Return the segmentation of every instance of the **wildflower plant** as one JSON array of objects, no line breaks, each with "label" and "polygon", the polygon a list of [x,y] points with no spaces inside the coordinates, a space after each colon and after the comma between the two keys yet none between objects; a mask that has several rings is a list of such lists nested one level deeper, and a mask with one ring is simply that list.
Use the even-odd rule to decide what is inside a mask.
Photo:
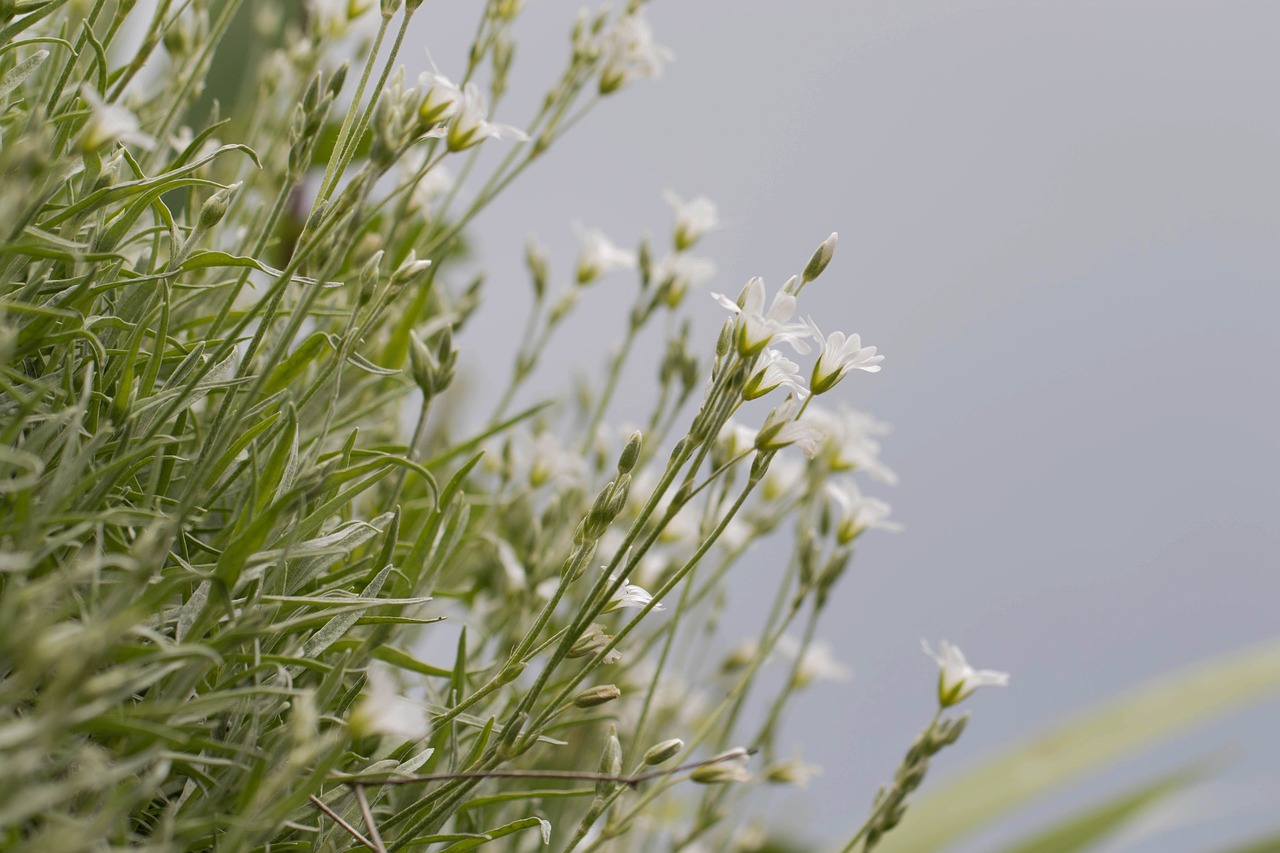
[{"label": "wildflower plant", "polygon": [[[893,476],[878,458],[882,424],[825,402],[845,377],[879,371],[881,357],[858,338],[794,319],[805,287],[826,273],[837,245],[834,233],[770,301],[757,278],[728,309],[717,341],[694,341],[684,318],[712,265],[692,251],[719,219],[709,200],[669,198],[676,214],[668,242],[625,249],[582,227],[582,253],[561,277],[541,248],[526,250],[533,304],[507,383],[487,420],[470,429],[457,418],[467,326],[488,288],[463,272],[472,221],[587,113],[660,72],[666,61],[638,3],[583,15],[570,25],[566,63],[530,118],[507,106],[519,0],[488,0],[464,66],[408,82],[399,57],[420,0],[270,4],[31,0],[0,10],[0,527],[0,849],[470,849],[503,838],[509,849],[652,849],[701,841],[723,850],[735,828],[725,817],[755,784],[807,784],[815,768],[781,754],[781,721],[806,684],[840,668],[817,635],[821,618],[863,532],[895,528],[884,502],[864,496],[851,478]],[[586,399],[511,407],[527,394],[547,341],[570,321],[580,289],[633,269],[636,283],[617,350]],[[766,620],[733,667],[707,653],[729,580],[754,542],[788,525],[795,535]],[[940,714],[993,677],[944,644],[939,712],[852,843],[872,847],[897,821],[929,758],[958,737],[965,723]],[[610,425],[609,409],[637,339],[667,329],[652,410],[639,430]],[[202,101],[212,63],[231,50],[233,25],[247,25],[260,56],[235,90]],[[792,670],[780,693],[756,699],[760,671],[781,658]]]}]

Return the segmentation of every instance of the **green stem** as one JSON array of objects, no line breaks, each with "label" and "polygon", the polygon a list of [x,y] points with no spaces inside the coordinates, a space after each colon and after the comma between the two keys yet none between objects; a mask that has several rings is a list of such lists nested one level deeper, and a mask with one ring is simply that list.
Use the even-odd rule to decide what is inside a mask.
[{"label": "green stem", "polygon": [[390,17],[382,17],[380,25],[363,67],[362,73],[351,104],[344,118],[331,156],[328,162],[313,209],[318,208],[321,202],[330,198],[337,180],[349,161],[344,162],[343,157],[354,122],[375,62],[390,23]]}]

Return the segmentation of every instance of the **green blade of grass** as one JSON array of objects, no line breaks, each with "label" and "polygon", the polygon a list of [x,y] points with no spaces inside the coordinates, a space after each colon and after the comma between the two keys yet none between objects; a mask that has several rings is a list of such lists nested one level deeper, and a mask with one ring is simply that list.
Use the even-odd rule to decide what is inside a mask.
[{"label": "green blade of grass", "polygon": [[1194,725],[1242,708],[1280,689],[1280,644],[1274,642],[1229,654],[1156,679],[1013,748],[944,785],[911,807],[905,820],[882,844],[883,853],[926,853],[942,849],[980,827],[1009,814],[1035,798],[1107,764],[1174,735]]}]

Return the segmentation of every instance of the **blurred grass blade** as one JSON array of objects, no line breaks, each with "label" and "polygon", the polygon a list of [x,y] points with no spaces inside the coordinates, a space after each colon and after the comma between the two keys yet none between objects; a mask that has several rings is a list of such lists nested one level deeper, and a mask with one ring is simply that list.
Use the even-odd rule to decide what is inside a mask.
[{"label": "blurred grass blade", "polygon": [[1259,839],[1222,851],[1222,853],[1280,853],[1280,833],[1269,837]]},{"label": "blurred grass blade", "polygon": [[1113,835],[1156,804],[1183,790],[1206,776],[1211,768],[1212,762],[1198,762],[1124,792],[1111,795],[1102,805],[1095,805],[1025,839],[1003,850],[1002,853],[1080,853],[1091,849],[1098,843]]},{"label": "blurred grass blade", "polygon": [[1153,680],[1020,745],[947,783],[912,805],[904,822],[882,845],[883,853],[925,853],[942,849],[980,827],[1013,812],[1030,801],[1085,774],[1214,717],[1235,711],[1280,689],[1280,643],[1273,642],[1219,657]]}]

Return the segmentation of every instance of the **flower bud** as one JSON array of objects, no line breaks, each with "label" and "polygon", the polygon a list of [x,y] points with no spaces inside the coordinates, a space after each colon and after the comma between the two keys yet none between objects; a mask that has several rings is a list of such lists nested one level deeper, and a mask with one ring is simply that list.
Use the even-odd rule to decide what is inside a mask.
[{"label": "flower bud", "polygon": [[661,742],[651,747],[644,753],[643,760],[645,765],[653,766],[664,763],[677,755],[684,747],[684,740],[673,738]]},{"label": "flower bud", "polygon": [[[592,623],[572,646],[567,654],[568,658],[578,658],[595,655],[613,640],[613,636],[605,632],[604,626],[598,623]],[[615,663],[621,656],[615,651],[606,656],[604,663]]]},{"label": "flower bud", "polygon": [[204,202],[199,213],[197,229],[202,232],[214,228],[226,214],[230,200],[242,186],[242,182],[237,182],[217,191]]},{"label": "flower bud", "polygon": [[573,705],[579,708],[589,708],[608,703],[620,697],[621,691],[616,685],[608,684],[593,687],[581,692],[573,701]]},{"label": "flower bud", "polygon": [[545,250],[535,242],[531,240],[526,244],[525,262],[531,276],[536,300],[540,301],[544,298],[549,271],[548,259]]},{"label": "flower bud", "polygon": [[431,352],[414,331],[410,331],[410,350],[411,374],[419,389],[428,397],[432,396],[434,392],[435,372],[439,366]]},{"label": "flower bud", "polygon": [[374,294],[380,273],[380,264],[385,252],[381,249],[375,250],[361,267],[358,277],[359,289],[359,299],[361,304],[367,304]]},{"label": "flower bud", "polygon": [[528,713],[521,712],[504,730],[496,752],[500,758],[507,759],[513,758],[521,752],[517,746],[520,734],[528,719]]},{"label": "flower bud", "polygon": [[635,466],[642,448],[642,432],[634,431],[629,438],[619,459],[617,467],[620,474],[628,474]]},{"label": "flower bud", "polygon": [[519,661],[507,664],[498,674],[494,682],[500,685],[504,685],[513,682],[523,673],[527,666],[527,662]]},{"label": "flower bud", "polygon": [[803,271],[803,282],[811,282],[820,276],[832,259],[838,237],[837,232],[832,232],[816,250]]},{"label": "flower bud", "polygon": [[716,349],[717,357],[722,358],[727,355],[734,344],[736,321],[734,317],[729,317],[723,322],[717,342]]},{"label": "flower bud", "polygon": [[[601,757],[599,768],[601,774],[609,776],[617,776],[621,774],[622,768],[622,751],[615,727],[611,725]],[[600,779],[596,786],[596,797],[605,797],[616,783]]]},{"label": "flower bud", "polygon": [[350,64],[349,60],[344,60],[342,64],[334,71],[326,88],[328,93],[332,96],[339,94],[344,84]]}]

